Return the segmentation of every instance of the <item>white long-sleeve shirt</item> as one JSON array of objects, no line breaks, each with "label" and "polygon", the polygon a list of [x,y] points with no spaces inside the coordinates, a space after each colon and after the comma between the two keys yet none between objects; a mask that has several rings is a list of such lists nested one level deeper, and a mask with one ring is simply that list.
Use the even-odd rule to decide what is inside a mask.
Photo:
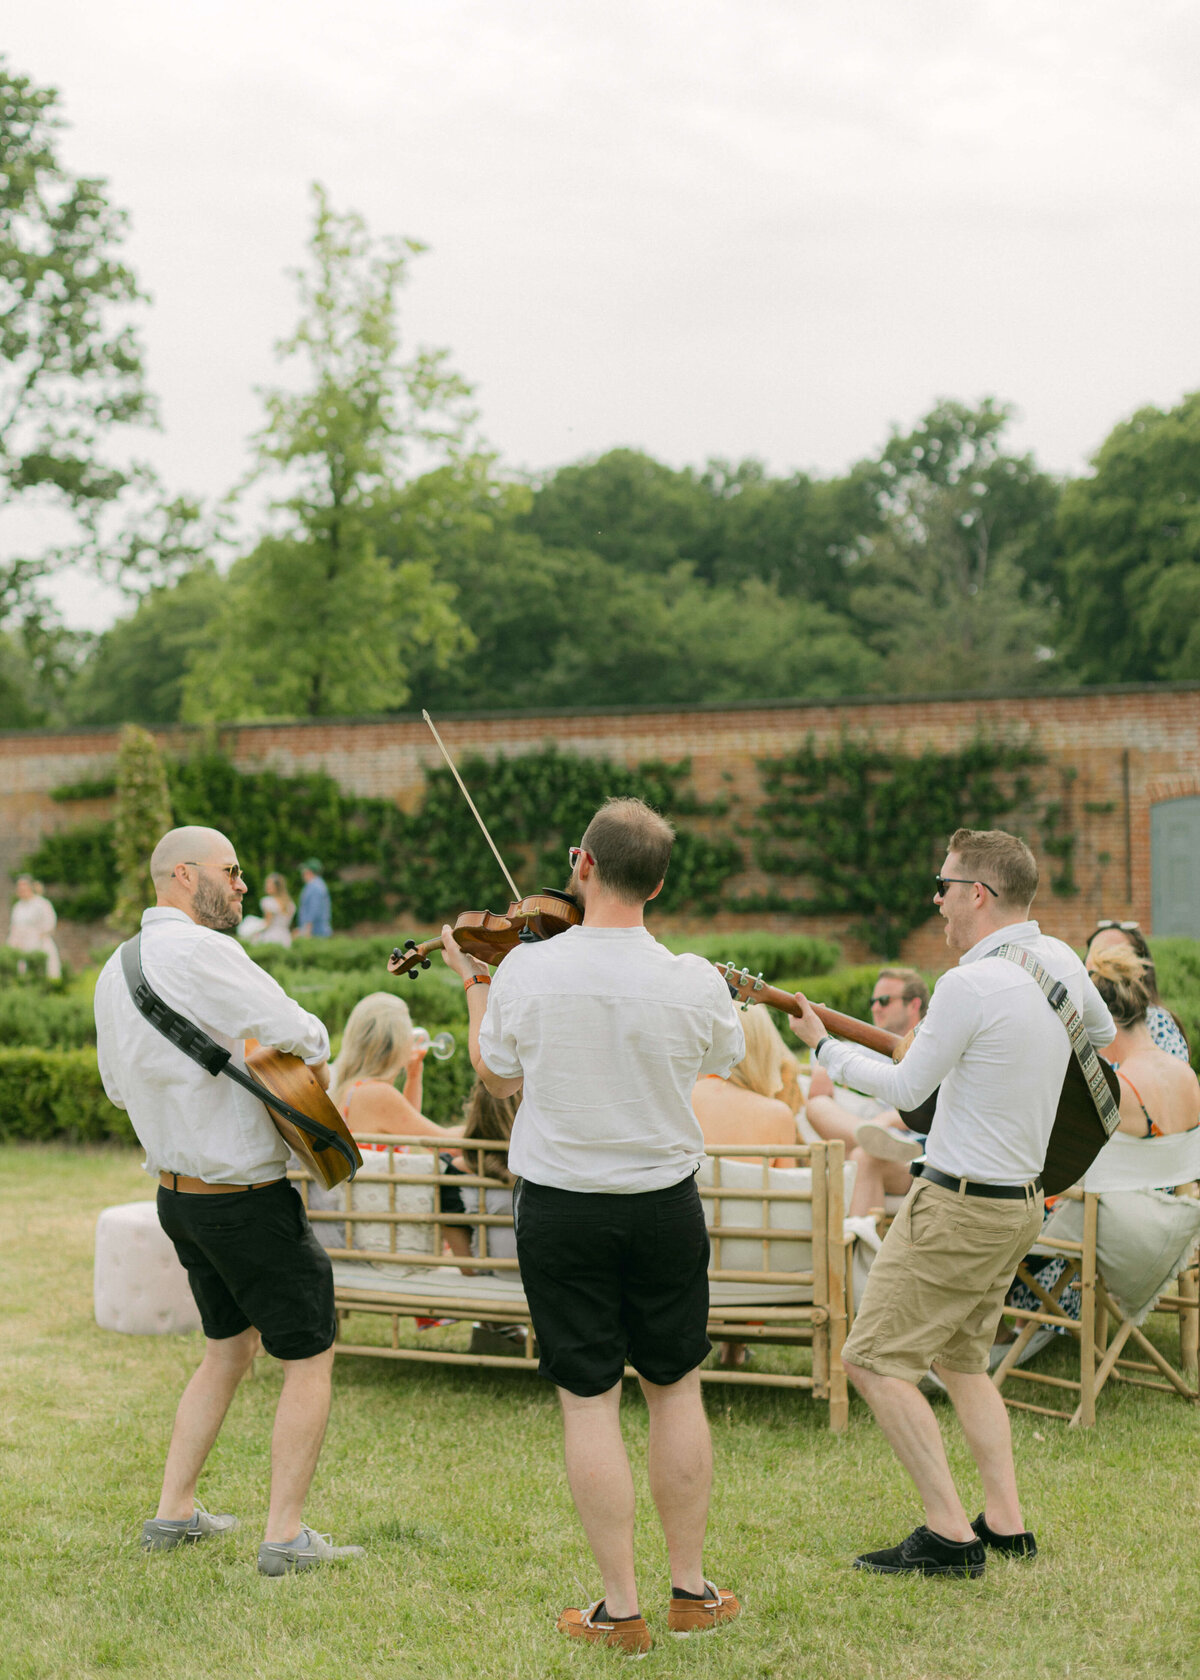
[{"label": "white long-sleeve shirt", "polygon": [[1009,1185],[1027,1183],[1041,1172],[1071,1049],[1064,1025],[1033,978],[1014,962],[988,954],[1007,942],[1024,947],[1054,979],[1064,982],[1094,1047],[1110,1044],[1116,1032],[1108,1010],[1076,954],[1061,941],[1042,935],[1036,921],[1008,925],[979,941],[936,984],[927,1014],[902,1062],[831,1039],[821,1046],[819,1061],[833,1077],[905,1111],[914,1109],[937,1089],[937,1105],[925,1152],[929,1164],[944,1173],[981,1182]]},{"label": "white long-sleeve shirt", "polygon": [[[99,1070],[110,1101],[126,1110],[146,1154],[145,1169],[154,1176],[165,1170],[215,1183],[257,1183],[281,1177],[290,1153],[261,1102],[224,1075],[211,1076],[145,1020],[130,997],[118,951],[108,960],[96,984],[95,1005]],[[148,983],[164,1000],[231,1052],[234,1065],[245,1069],[244,1041],[248,1036],[317,1065],[329,1056],[329,1040],[322,1022],[304,1010],[229,936],[197,925],[182,910],[160,906],[143,912],[140,961]]]}]

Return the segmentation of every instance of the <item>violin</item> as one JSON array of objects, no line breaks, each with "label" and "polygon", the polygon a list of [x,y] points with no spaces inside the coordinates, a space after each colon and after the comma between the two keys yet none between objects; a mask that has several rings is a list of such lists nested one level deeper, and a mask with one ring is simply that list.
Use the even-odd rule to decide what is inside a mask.
[{"label": "violin", "polygon": [[[570,894],[549,889],[511,902],[504,916],[486,910],[461,912],[452,929],[456,943],[467,954],[494,967],[520,943],[538,942],[558,935],[583,921],[583,910]],[[410,974],[415,978],[417,969],[431,967],[430,954],[443,948],[442,936],[418,944],[411,939],[392,951],[387,967],[392,975]]]}]

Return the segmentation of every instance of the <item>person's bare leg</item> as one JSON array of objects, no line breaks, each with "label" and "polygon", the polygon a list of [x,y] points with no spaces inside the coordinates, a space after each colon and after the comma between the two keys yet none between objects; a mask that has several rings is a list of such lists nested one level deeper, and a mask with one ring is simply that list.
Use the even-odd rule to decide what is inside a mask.
[{"label": "person's bare leg", "polygon": [[702,1554],[712,1481],[711,1438],[702,1399],[698,1369],[671,1386],[659,1386],[640,1379],[649,1410],[648,1468],[651,1491],[667,1541],[671,1585],[691,1594],[703,1592]]},{"label": "person's bare leg", "polygon": [[196,1483],[239,1384],[252,1363],[259,1344],[259,1331],[250,1328],[234,1337],[207,1341],[203,1359],[180,1397],[168,1451],[157,1518],[179,1521],[190,1520],[194,1512]]},{"label": "person's bare leg", "polygon": [[601,1395],[584,1397],[559,1388],[564,1428],[564,1452],[568,1481],[575,1505],[600,1573],[607,1611],[616,1618],[639,1614],[633,1555],[634,1485],[620,1429],[619,1411],[622,1388],[621,1381]]},{"label": "person's bare leg", "polygon": [[1025,1529],[1017,1489],[1008,1410],[989,1374],[963,1374],[935,1364],[934,1369],[946,1386],[983,1482],[985,1498],[984,1514],[989,1527],[997,1534],[1021,1533]]},{"label": "person's bare leg", "polygon": [[884,1376],[846,1362],[846,1373],[867,1402],[896,1455],[913,1480],[924,1507],[927,1527],[945,1539],[962,1543],[975,1538],[950,1473],[942,1438],[931,1407],[913,1383]]},{"label": "person's bare leg", "polygon": [[283,1385],[275,1415],[271,1451],[271,1498],[265,1537],[266,1542],[285,1542],[297,1538],[303,1525],[303,1506],[314,1474],[329,1415],[334,1350],[332,1346],[325,1352],[307,1359],[283,1361]]}]

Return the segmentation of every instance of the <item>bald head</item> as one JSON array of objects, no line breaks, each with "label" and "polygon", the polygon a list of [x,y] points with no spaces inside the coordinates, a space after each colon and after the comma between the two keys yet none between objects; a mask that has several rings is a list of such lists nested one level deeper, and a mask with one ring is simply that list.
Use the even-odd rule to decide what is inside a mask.
[{"label": "bald head", "polygon": [[150,873],[155,886],[160,892],[169,883],[178,864],[201,864],[211,860],[219,863],[234,862],[236,855],[230,841],[219,831],[205,826],[185,826],[171,830],[161,838],[155,847],[150,860]]}]

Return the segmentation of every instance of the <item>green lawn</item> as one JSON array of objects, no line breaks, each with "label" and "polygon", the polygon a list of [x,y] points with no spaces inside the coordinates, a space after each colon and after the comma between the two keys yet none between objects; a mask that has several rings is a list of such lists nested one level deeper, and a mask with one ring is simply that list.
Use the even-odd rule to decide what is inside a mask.
[{"label": "green lawn", "polygon": [[[0,1431],[0,1675],[6,1680],[173,1675],[318,1680],[473,1674],[500,1679],[612,1673],[617,1654],[569,1647],[552,1631],[556,1611],[589,1596],[597,1583],[560,1474],[560,1431],[552,1393],[534,1378],[346,1359],[336,1367],[333,1419],[307,1512],[314,1525],[370,1548],[366,1563],[277,1581],[260,1579],[253,1565],[265,1511],[266,1447],[279,1370],[264,1359],[235,1402],[200,1491],[212,1508],[239,1512],[244,1525],[230,1540],[149,1558],[136,1547],[142,1517],[152,1513],[174,1402],[199,1354],[198,1337],[131,1338],[98,1331],[91,1316],[91,1250],[95,1215],[107,1204],[151,1195],[132,1153],[10,1146],[0,1149],[0,1273],[3,1289]],[[706,1389],[718,1460],[708,1568],[746,1604],[739,1624],[684,1642],[666,1636],[664,1552],[647,1496],[640,1506],[639,1557],[646,1612],[659,1641],[642,1674],[871,1680],[1190,1675],[1200,1674],[1198,1415],[1178,1401],[1107,1389],[1094,1432],[1019,1418],[1014,1425],[1029,1519],[1044,1549],[1036,1563],[992,1562],[983,1582],[884,1581],[848,1568],[855,1549],[897,1541],[918,1518],[911,1492],[864,1408],[854,1403],[848,1435],[830,1436],[820,1408],[794,1392]],[[644,1454],[644,1410],[631,1388],[624,1415],[635,1462]],[[959,1433],[947,1422],[950,1449],[966,1490],[975,1488]]]}]

